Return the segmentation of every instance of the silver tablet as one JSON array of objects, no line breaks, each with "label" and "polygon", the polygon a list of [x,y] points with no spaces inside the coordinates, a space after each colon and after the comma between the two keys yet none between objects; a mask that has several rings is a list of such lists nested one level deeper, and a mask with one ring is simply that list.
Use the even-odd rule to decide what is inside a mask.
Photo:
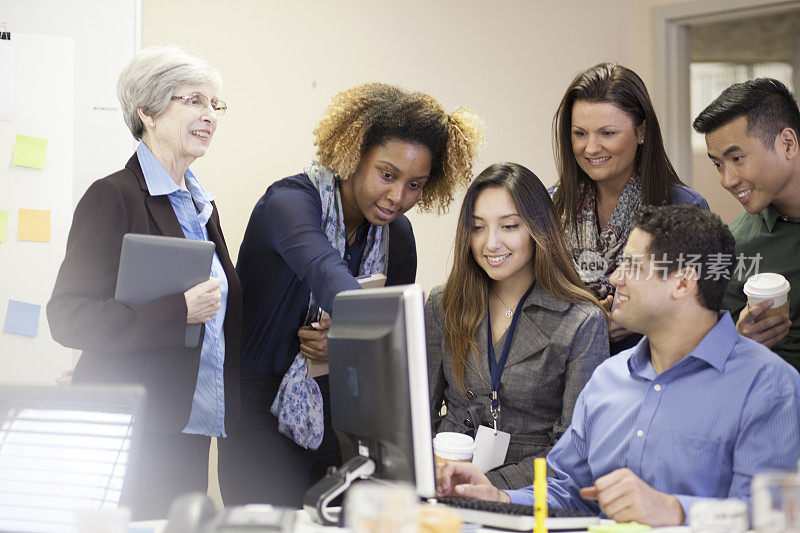
[{"label": "silver tablet", "polygon": [[[213,242],[181,238],[128,233],[124,235],[117,280],[115,299],[124,303],[142,304],[164,296],[181,293],[209,278],[215,246]],[[191,347],[198,345],[202,324],[187,325],[186,346]]]}]

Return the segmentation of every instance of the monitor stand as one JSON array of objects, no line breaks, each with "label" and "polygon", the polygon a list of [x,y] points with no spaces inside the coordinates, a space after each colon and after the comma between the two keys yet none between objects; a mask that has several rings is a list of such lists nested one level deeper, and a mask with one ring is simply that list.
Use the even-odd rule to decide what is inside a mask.
[{"label": "monitor stand", "polygon": [[336,470],[332,468],[327,475],[309,489],[304,496],[304,508],[315,522],[325,525],[339,525],[341,509],[330,507],[330,503],[347,489],[356,480],[370,477],[375,471],[375,464],[371,459],[361,456],[355,456],[349,460]]}]

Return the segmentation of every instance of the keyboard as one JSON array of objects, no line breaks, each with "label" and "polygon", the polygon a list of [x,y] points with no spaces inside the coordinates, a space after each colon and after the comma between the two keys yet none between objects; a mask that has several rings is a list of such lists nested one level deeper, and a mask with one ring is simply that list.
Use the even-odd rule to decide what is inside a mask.
[{"label": "keyboard", "polygon": [[[479,500],[467,498],[447,497],[436,498],[437,503],[446,505],[458,513],[465,522],[477,523],[486,526],[517,531],[532,531],[535,525],[532,507],[512,504]],[[545,525],[550,531],[584,530],[593,525],[600,524],[600,518],[592,513],[583,511],[549,509]]]}]

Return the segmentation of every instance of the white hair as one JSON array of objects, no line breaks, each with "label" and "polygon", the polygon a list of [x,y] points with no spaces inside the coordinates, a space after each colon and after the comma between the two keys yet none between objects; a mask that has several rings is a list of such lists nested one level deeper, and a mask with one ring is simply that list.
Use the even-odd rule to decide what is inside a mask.
[{"label": "white hair", "polygon": [[144,126],[136,109],[141,109],[149,115],[155,117],[162,113],[168,105],[175,89],[184,85],[210,85],[216,94],[220,92],[222,83],[219,71],[206,62],[203,58],[181,46],[169,45],[143,48],[122,71],[117,84],[117,93],[122,109],[125,121],[134,138],[140,140],[144,131]]}]

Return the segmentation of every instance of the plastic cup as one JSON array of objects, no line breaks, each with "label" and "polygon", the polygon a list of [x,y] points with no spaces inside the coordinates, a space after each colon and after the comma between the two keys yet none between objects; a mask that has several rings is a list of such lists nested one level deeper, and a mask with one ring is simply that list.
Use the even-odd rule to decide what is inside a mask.
[{"label": "plastic cup", "polygon": [[418,504],[418,499],[414,490],[410,485],[400,483],[396,484],[390,484],[370,482],[357,482],[350,487],[345,495],[344,506],[345,525],[352,533],[413,533],[417,532],[416,512]]},{"label": "plastic cup", "polygon": [[709,499],[699,501],[690,507],[690,523],[692,533],[747,533],[749,522],[747,505],[744,501],[731,499]]},{"label": "plastic cup", "polygon": [[753,477],[752,484],[753,528],[757,533],[800,533],[800,475],[796,472],[788,473],[768,472],[758,474]]},{"label": "plastic cup", "polygon": [[787,313],[789,312],[789,301],[788,296],[790,289],[790,284],[782,274],[772,273],[760,273],[752,276],[746,281],[743,290],[748,299],[748,306],[752,307],[759,304],[765,300],[772,299],[773,303],[772,307],[766,310],[758,319],[762,319],[773,315]]}]

